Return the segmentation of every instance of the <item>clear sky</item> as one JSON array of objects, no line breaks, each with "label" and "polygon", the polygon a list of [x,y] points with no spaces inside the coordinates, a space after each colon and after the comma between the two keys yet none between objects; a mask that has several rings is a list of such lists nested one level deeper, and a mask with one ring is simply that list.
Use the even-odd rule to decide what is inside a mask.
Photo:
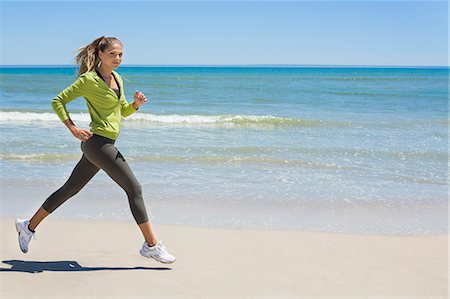
[{"label": "clear sky", "polygon": [[311,1],[265,2],[256,1],[238,2],[205,1],[201,2],[143,2],[121,1],[81,2],[1,1],[1,65],[62,65],[73,64],[74,50],[102,35],[118,37],[124,44],[124,64],[173,65],[195,65],[290,64],[313,65],[396,65],[443,66],[448,65],[448,1]]}]

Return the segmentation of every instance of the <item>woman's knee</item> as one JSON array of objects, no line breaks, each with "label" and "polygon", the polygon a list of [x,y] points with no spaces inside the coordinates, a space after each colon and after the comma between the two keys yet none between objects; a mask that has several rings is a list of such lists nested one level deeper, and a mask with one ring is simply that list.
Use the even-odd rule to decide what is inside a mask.
[{"label": "woman's knee", "polygon": [[140,198],[142,197],[142,187],[140,183],[138,182],[133,182],[129,187],[127,191],[128,195],[133,198],[137,197]]}]

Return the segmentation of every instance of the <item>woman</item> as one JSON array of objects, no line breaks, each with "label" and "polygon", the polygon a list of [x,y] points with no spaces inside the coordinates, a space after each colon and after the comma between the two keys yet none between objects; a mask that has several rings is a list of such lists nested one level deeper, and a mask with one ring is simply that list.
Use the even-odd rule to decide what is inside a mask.
[{"label": "woman", "polygon": [[[16,229],[19,235],[19,244],[22,252],[27,253],[30,240],[40,222],[67,200],[81,190],[100,169],[104,170],[127,194],[132,214],[144,237],[145,241],[140,250],[142,256],[152,258],[163,263],[171,263],[175,261],[175,257],[168,253],[162,242],[157,240],[150,225],[142,195],[141,186],[132,172],[125,159],[114,145],[115,141],[119,135],[121,116],[126,117],[136,112],[147,100],[143,93],[136,91],[133,103],[128,103],[125,97],[122,78],[114,69],[118,68],[122,60],[122,43],[116,38],[103,36],[96,39],[90,44],[80,48],[75,60],[79,67],[79,75],[76,81],[56,96],[52,101],[52,107],[60,119],[77,139],[81,140],[81,149],[83,154],[69,178],[62,187],[49,196],[31,219],[16,219]],[[91,118],[91,131],[77,127],[72,121],[66,108],[66,104],[81,96],[85,98]]]}]

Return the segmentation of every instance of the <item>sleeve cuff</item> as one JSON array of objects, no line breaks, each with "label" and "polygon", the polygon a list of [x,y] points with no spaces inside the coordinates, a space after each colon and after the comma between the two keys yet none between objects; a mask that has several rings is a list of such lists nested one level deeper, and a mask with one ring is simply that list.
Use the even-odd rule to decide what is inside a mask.
[{"label": "sleeve cuff", "polygon": [[132,104],[131,102],[130,104],[129,104],[123,109],[122,110],[122,116],[126,117],[130,115],[131,115],[137,111]]}]

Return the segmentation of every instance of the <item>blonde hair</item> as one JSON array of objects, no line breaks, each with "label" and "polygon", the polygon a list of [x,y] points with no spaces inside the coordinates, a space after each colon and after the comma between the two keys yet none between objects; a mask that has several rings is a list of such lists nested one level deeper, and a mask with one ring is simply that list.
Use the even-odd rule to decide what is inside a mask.
[{"label": "blonde hair", "polygon": [[74,60],[79,67],[78,76],[82,75],[83,73],[88,72],[95,68],[99,64],[100,60],[99,55],[99,51],[103,52],[108,48],[114,44],[118,43],[118,44],[122,45],[121,41],[114,37],[110,37],[102,36],[97,38],[89,44],[81,47],[76,50],[77,54]]}]

